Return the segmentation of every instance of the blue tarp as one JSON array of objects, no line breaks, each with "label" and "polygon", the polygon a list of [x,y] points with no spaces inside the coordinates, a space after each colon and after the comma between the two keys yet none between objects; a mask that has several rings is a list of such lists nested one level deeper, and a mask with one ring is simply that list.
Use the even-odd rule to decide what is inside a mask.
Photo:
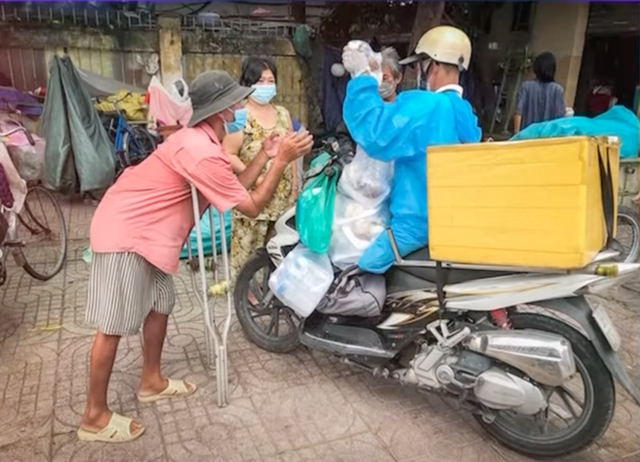
[{"label": "blue tarp", "polygon": [[510,140],[519,140],[571,136],[617,136],[620,140],[620,158],[627,158],[638,157],[638,152],[640,148],[640,122],[633,112],[622,106],[615,106],[595,118],[583,117],[569,117],[533,124],[514,136]]},{"label": "blue tarp", "polygon": [[[219,215],[216,210],[210,209],[202,216],[200,223],[201,228],[204,251],[205,256],[212,256],[212,235],[209,215],[212,214],[214,228],[217,253],[221,253],[221,241]],[[226,240],[228,249],[230,248],[231,224],[231,212],[229,211],[223,213]],[[196,237],[195,227],[189,235],[189,241],[191,245],[193,256],[197,256]],[[185,243],[180,255],[182,259],[187,258],[187,247]]]}]

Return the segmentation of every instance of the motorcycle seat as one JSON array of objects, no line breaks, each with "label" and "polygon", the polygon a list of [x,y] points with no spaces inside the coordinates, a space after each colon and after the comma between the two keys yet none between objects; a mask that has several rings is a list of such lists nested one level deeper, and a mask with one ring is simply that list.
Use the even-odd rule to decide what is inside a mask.
[{"label": "motorcycle seat", "polygon": [[[503,276],[511,274],[503,271],[460,269],[446,269],[445,278],[446,284],[453,284],[465,282],[473,280]],[[404,266],[395,268],[401,271],[408,273],[420,279],[433,283],[437,283],[436,267]],[[416,261],[424,262],[431,261],[429,248],[425,247],[414,252],[403,258],[406,262]]]},{"label": "motorcycle seat", "polygon": [[410,261],[431,261],[429,248],[428,247],[424,247],[424,248],[418,250],[406,256],[404,259]]}]

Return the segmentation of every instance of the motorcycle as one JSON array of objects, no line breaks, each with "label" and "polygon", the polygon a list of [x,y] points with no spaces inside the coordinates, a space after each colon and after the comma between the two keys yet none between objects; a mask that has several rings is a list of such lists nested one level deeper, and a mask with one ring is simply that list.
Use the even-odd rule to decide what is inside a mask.
[{"label": "motorcycle", "polygon": [[[293,207],[275,223],[275,234],[262,249],[257,250],[240,271],[234,289],[235,308],[239,322],[246,336],[261,349],[276,353],[289,353],[300,345],[339,357],[347,364],[364,369],[376,376],[429,391],[449,394],[470,411],[484,429],[503,445],[528,456],[553,458],[577,452],[591,445],[605,433],[613,416],[616,400],[615,379],[640,406],[640,392],[628,376],[618,354],[621,340],[604,307],[590,302],[585,297],[621,284],[638,271],[640,265],[615,261],[616,251],[604,250],[589,266],[578,271],[547,271],[536,269],[451,264],[431,261],[427,247],[402,258],[394,248],[396,263],[385,275],[387,294],[382,315],[371,318],[347,317],[315,312],[305,319],[301,319],[273,295],[268,286],[269,276],[299,242]],[[330,156],[329,163],[307,173],[307,178],[320,174],[333,174],[348,162],[353,155],[353,145],[330,139],[323,144]]]}]

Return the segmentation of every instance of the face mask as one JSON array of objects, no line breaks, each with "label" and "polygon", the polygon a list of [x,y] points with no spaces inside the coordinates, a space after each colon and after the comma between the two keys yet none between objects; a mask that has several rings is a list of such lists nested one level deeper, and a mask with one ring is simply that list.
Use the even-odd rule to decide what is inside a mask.
[{"label": "face mask", "polygon": [[227,134],[231,134],[242,130],[246,124],[247,116],[247,108],[244,108],[233,111],[234,116],[234,120],[230,122],[224,122],[225,130]]},{"label": "face mask", "polygon": [[250,97],[259,104],[269,104],[276,94],[276,84],[256,84],[252,86],[254,90]]},{"label": "face mask", "polygon": [[388,82],[382,82],[379,87],[378,90],[379,95],[384,99],[386,99],[392,95],[394,93],[395,89],[394,85]]}]

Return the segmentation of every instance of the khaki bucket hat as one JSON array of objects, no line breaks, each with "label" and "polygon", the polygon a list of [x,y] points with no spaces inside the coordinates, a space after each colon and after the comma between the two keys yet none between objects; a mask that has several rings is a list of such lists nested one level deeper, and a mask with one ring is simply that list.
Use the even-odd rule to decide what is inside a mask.
[{"label": "khaki bucket hat", "polygon": [[191,85],[189,95],[192,103],[193,113],[187,127],[193,127],[206,119],[212,115],[219,113],[244,100],[253,92],[252,88],[240,86],[227,72],[219,70],[214,70],[201,73],[194,80]]}]

